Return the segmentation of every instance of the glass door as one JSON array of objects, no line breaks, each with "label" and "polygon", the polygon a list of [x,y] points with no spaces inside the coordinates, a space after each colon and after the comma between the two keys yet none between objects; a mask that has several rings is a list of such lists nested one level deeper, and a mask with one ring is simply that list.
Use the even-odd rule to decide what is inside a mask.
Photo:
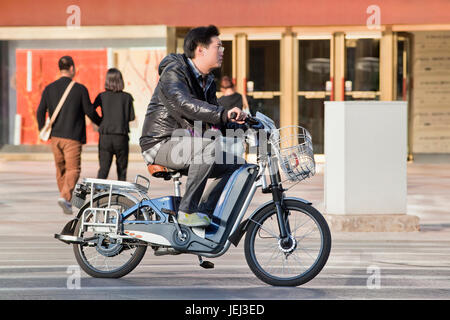
[{"label": "glass door", "polygon": [[405,34],[399,34],[397,38],[397,63],[396,86],[396,99],[399,100],[408,101],[410,92],[410,65],[409,61],[410,57],[410,45],[411,41],[409,35]]},{"label": "glass door", "polygon": [[299,56],[298,89],[297,96],[298,94],[299,125],[305,128],[310,132],[312,136],[314,152],[319,154],[324,152],[324,101],[329,100],[331,95],[332,87],[330,80],[330,39],[322,39],[320,40],[299,40]]},{"label": "glass door", "polygon": [[9,142],[9,130],[10,124],[8,90],[9,85],[8,80],[8,41],[0,41],[0,98],[0,146]]},{"label": "glass door", "polygon": [[252,116],[258,111],[273,119],[278,127],[280,122],[280,40],[248,40],[249,50],[249,60],[248,69],[247,88],[248,102]]},{"label": "glass door", "polygon": [[410,98],[412,93],[411,78],[411,52],[412,38],[411,34],[405,33],[397,33],[396,54],[396,96],[396,100],[401,101],[408,101],[408,160],[413,161],[412,149],[413,136],[413,122],[412,124],[413,116],[412,107]]},{"label": "glass door", "polygon": [[380,39],[362,39],[346,38],[345,42],[346,50],[346,65],[345,88],[345,100],[380,100],[380,95],[379,65],[380,63]]}]

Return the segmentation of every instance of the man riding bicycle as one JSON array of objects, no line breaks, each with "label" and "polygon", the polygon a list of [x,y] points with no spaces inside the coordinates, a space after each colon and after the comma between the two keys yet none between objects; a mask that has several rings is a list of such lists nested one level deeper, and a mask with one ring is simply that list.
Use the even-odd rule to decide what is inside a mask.
[{"label": "man riding bicycle", "polygon": [[[181,200],[177,217],[179,223],[192,227],[205,227],[210,224],[213,211],[229,177],[244,161],[234,158],[231,164],[224,163],[223,159],[230,159],[218,146],[220,139],[206,138],[204,134],[208,129],[223,131],[227,128],[237,129],[244,121],[247,115],[238,108],[233,108],[227,111],[217,103],[215,82],[211,70],[221,67],[224,49],[219,38],[219,30],[214,26],[195,28],[189,31],[184,40],[184,54],[170,54],[163,59],[159,66],[159,81],[146,112],[140,144],[143,156],[148,166],[155,164],[176,170],[188,172],[185,193]],[[180,130],[189,133],[181,138],[173,138]],[[204,194],[203,194],[208,178],[215,178]]]}]

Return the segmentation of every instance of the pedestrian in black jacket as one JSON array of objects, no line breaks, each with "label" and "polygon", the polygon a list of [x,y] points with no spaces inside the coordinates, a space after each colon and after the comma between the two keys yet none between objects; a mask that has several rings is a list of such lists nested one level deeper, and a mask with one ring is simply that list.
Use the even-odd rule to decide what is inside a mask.
[{"label": "pedestrian in black jacket", "polygon": [[99,94],[94,101],[94,108],[101,107],[102,119],[99,129],[99,160],[100,166],[97,177],[105,180],[108,176],[113,157],[115,154],[118,180],[126,181],[129,151],[129,122],[135,120],[135,115],[133,105],[133,98],[131,94],[123,91],[124,87],[124,81],[121,73],[117,68],[112,68],[107,71],[105,83],[105,91]]},{"label": "pedestrian in black jacket", "polygon": [[[178,213],[178,222],[188,226],[206,226],[210,224],[210,217],[229,177],[240,165],[217,163],[217,158],[223,158],[223,154],[216,156],[215,151],[215,146],[219,139],[214,140],[203,137],[204,131],[212,127],[222,130],[232,123],[243,123],[246,116],[239,107],[226,110],[218,104],[216,96],[216,88],[211,70],[221,67],[224,48],[219,37],[219,30],[214,26],[195,28],[189,31],[184,41],[184,54],[171,54],[165,57],[160,64],[159,71],[160,78],[147,110],[140,143],[144,158],[148,165],[156,164],[178,170],[188,170],[188,175],[185,192],[181,200]],[[191,135],[180,140],[170,138],[178,129],[186,129]],[[208,178],[216,178],[211,184],[207,191],[203,194]],[[200,122],[199,130],[194,130],[194,125],[196,121]],[[236,119],[231,120],[231,115],[235,111],[237,115]],[[200,145],[200,151],[195,153]],[[183,152],[173,152],[179,150]]]}]

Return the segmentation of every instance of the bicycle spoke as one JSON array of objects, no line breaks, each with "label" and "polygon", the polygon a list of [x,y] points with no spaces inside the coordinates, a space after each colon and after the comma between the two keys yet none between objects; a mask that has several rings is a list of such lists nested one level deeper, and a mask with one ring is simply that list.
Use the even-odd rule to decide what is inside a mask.
[{"label": "bicycle spoke", "polygon": [[303,239],[307,238],[307,236],[314,232],[318,231],[319,230],[314,230],[312,227],[311,232],[310,230],[307,234],[303,235],[299,240],[298,238],[298,241],[302,241]]},{"label": "bicycle spoke", "polygon": [[305,267],[303,267],[303,263],[300,259],[296,254],[294,251],[293,254],[290,255],[294,258],[294,260],[298,261],[300,267],[305,269],[306,272],[307,270],[307,268]]},{"label": "bicycle spoke", "polygon": [[274,237],[274,238],[279,239],[279,236],[278,236],[272,232],[270,232],[259,223],[251,219],[249,220],[255,223],[263,230]]},{"label": "bicycle spoke", "polygon": [[[272,269],[278,267],[274,264],[271,264],[273,265],[269,266],[270,269],[266,272],[271,273],[271,271]],[[274,258],[275,260],[279,257],[282,252],[278,250],[277,252],[276,250],[277,254]]]},{"label": "bicycle spoke", "polygon": [[273,251],[272,255],[271,256],[267,262],[266,264],[269,264],[272,260],[274,257],[273,257],[276,252],[277,254],[277,250],[279,252],[277,249],[279,248],[275,248]]},{"label": "bicycle spoke", "polygon": [[299,229],[306,224],[311,222],[312,221],[307,221],[301,225],[295,229],[295,230],[290,233],[293,234],[295,235],[298,229]]},{"label": "bicycle spoke", "polygon": [[315,260],[315,258],[311,256],[309,252],[305,250],[302,249],[304,248],[298,248],[303,251],[313,260]]},{"label": "bicycle spoke", "polygon": [[104,265],[106,266],[106,270],[109,271],[109,267],[107,263],[107,257],[105,257],[104,260]]}]

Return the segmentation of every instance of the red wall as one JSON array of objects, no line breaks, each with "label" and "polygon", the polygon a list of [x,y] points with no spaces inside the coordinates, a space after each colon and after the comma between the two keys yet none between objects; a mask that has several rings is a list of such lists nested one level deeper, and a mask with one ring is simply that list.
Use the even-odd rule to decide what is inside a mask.
[{"label": "red wall", "polygon": [[381,10],[381,24],[445,24],[450,23],[450,0],[306,0],[224,0],[220,1],[206,0],[89,0],[16,0],[0,0],[0,24],[4,26],[65,26],[70,13],[65,12],[69,5],[78,5],[81,10],[81,25],[151,25],[160,24],[172,26],[188,26],[214,24],[221,26],[296,26],[319,25],[365,25],[369,15],[366,11],[370,5],[378,5]]},{"label": "red wall", "polygon": [[[40,102],[41,96],[45,86],[59,78],[58,60],[61,56],[70,55],[74,59],[76,70],[76,75],[74,80],[86,86],[92,102],[97,94],[104,90],[104,84],[107,67],[107,54],[106,50],[34,50],[18,49],[16,52],[16,82],[17,104],[17,111],[22,117],[21,144],[38,144],[43,143],[38,138],[38,128],[36,118],[36,111]],[[31,92],[27,92],[27,52],[32,51],[32,88]],[[92,124],[87,125],[87,144],[94,144],[98,142],[98,133],[93,130]]]}]

